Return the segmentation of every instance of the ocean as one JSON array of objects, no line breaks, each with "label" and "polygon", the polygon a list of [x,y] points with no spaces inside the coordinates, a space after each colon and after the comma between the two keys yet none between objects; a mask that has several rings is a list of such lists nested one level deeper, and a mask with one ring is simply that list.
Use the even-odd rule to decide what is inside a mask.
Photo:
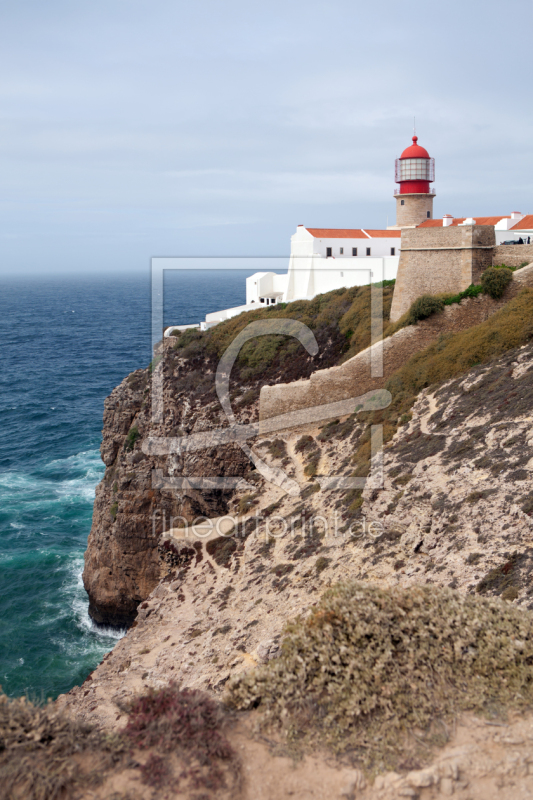
[{"label": "ocean", "polygon": [[[0,406],[3,434],[0,438],[0,685],[8,696],[26,695],[35,699],[53,698],[82,682],[125,632],[98,628],[89,621],[87,597],[82,584],[83,557],[90,529],[95,489],[105,470],[99,454],[104,399],[129,372],[150,363],[150,281],[147,275],[105,275],[0,279],[0,339],[3,355],[0,377]],[[252,271],[236,270],[188,271],[173,273],[165,278],[164,324],[196,323],[211,311],[245,303],[245,279]]]}]

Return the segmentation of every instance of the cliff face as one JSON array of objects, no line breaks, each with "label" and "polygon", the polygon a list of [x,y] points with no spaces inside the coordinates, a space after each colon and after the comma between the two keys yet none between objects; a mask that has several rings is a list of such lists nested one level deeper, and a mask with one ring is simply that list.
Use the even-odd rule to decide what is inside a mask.
[{"label": "cliff face", "polygon": [[[89,613],[96,623],[118,626],[129,625],[135,618],[137,607],[157,585],[159,579],[157,546],[162,532],[178,525],[177,518],[190,522],[201,516],[210,518],[227,514],[236,489],[162,488],[153,471],[168,477],[209,476],[243,478],[244,484],[237,496],[254,491],[254,467],[239,445],[230,444],[165,456],[146,456],[141,447],[148,437],[180,437],[229,426],[215,391],[215,375],[219,358],[237,332],[255,319],[298,318],[314,330],[320,350],[315,359],[293,338],[277,336],[260,336],[257,346],[247,343],[232,371],[230,399],[238,422],[245,424],[258,419],[259,390],[262,384],[308,377],[315,370],[333,366],[354,348],[356,352],[369,344],[369,287],[329,293],[312,301],[291,304],[289,314],[281,308],[259,309],[215,328],[203,337],[195,331],[164,340],[151,368],[131,373],[111,394],[105,403],[101,452],[106,468],[104,479],[97,488],[92,525],[85,557],[84,584],[89,596]],[[152,367],[162,375],[164,415],[162,424],[153,425],[151,418]],[[392,298],[392,287],[383,289],[385,318]]]},{"label": "cliff face", "polygon": [[[387,385],[399,398],[382,412],[362,412],[253,439],[252,446],[273,469],[282,470],[300,485],[300,496],[291,495],[254,472],[245,453],[235,444],[156,458],[142,452],[148,436],[182,436],[228,425],[212,387],[216,360],[206,352],[167,341],[163,372],[165,415],[160,427],[150,426],[150,370],[139,370],[121,383],[106,402],[102,455],[108,468],[98,491],[84,577],[95,620],[117,624],[133,622],[128,632],[85,682],[57,700],[59,708],[115,731],[125,724],[125,705],[134,695],[176,683],[182,687],[203,689],[222,699],[231,677],[277,658],[287,622],[308,617],[325,589],[346,581],[367,582],[386,590],[431,584],[494,599],[496,611],[511,602],[529,617],[533,608],[533,402],[533,292],[527,290],[496,315],[466,332],[444,336],[395,372]],[[361,774],[356,795],[369,800],[391,800],[399,796],[419,796],[425,800],[452,795],[485,798],[500,797],[503,786],[514,797],[517,779],[531,776],[531,720],[484,721],[474,717],[458,723],[456,737],[430,768],[419,770],[429,759],[429,752],[416,764],[408,757],[397,772],[381,775],[365,790]],[[383,423],[383,483],[370,476],[364,489],[342,489],[329,479],[367,475],[370,458],[371,425]],[[241,476],[231,490],[164,489],[152,476],[153,469],[169,476]],[[240,423],[256,420],[258,389],[237,374],[230,397]],[[276,786],[264,798],[280,798],[289,784],[269,755],[266,773],[276,775]],[[201,515],[208,518],[202,530],[193,532],[171,518],[180,515],[189,521]],[[513,748],[496,754],[484,725],[497,725],[493,742]],[[312,364],[299,364],[293,355],[289,369],[303,376],[312,372]],[[253,771],[244,796],[256,797],[260,781]],[[336,775],[329,775],[323,797],[331,797]],[[233,526],[221,525],[221,515],[232,514]],[[303,797],[316,790],[314,766],[312,786],[301,791]],[[254,755],[239,742],[245,763]],[[354,796],[355,784],[341,796]],[[511,641],[521,649],[522,636]],[[279,368],[272,382],[284,377]]]},{"label": "cliff face", "polygon": [[[237,489],[230,508],[243,509],[235,534],[227,539],[214,533],[199,540],[176,528],[160,537],[158,556],[153,552],[154,589],[141,605],[134,626],[97,669],[88,684],[72,690],[66,702],[81,715],[89,714],[103,724],[115,724],[118,703],[144,688],[162,686],[171,681],[220,693],[231,675],[277,656],[285,622],[301,614],[305,615],[327,587],[346,580],[369,581],[384,588],[432,583],[515,603],[526,610],[532,607],[531,593],[533,514],[533,344],[529,344],[433,389],[421,393],[412,410],[412,417],[384,448],[384,485],[376,489],[370,480],[354,510],[349,493],[320,487],[320,475],[348,475],[354,471],[350,458],[364,434],[364,425],[354,417],[330,425],[281,433],[275,447],[267,439],[259,449],[267,462],[282,467],[305,487],[297,499],[259,480],[252,496],[247,488]],[[318,478],[309,480],[304,471],[314,463]]]},{"label": "cliff face", "polygon": [[185,361],[176,362],[165,358],[164,375],[165,418],[163,424],[154,429],[151,425],[151,369],[136,371],[115,388],[105,403],[103,437],[101,452],[106,468],[104,479],[97,488],[91,530],[85,556],[84,585],[89,596],[89,613],[96,623],[125,627],[134,620],[138,604],[148,596],[159,581],[157,545],[162,531],[170,526],[172,518],[183,517],[190,522],[198,516],[213,516],[225,513],[231,491],[215,490],[201,493],[193,488],[177,492],[158,488],[152,471],[162,469],[164,474],[197,475],[244,475],[250,472],[249,461],[240,448],[230,445],[183,456],[146,457],[140,446],[150,431],[160,436],[169,436],[209,429],[220,420],[213,409],[221,404],[212,397],[196,396],[180,388],[180,380],[185,386],[193,366]]},{"label": "cliff face", "polygon": [[[183,447],[172,455],[146,456],[148,437],[183,437],[229,426],[215,391],[215,374],[220,353],[208,347],[217,339],[197,335],[164,341],[159,365],[163,388],[164,414],[162,424],[151,424],[151,369],[135,371],[112,392],[105,405],[102,457],[106,465],[105,477],[97,490],[93,522],[87,550],[84,583],[89,596],[91,616],[96,622],[120,626],[133,622],[139,603],[146,599],[159,582],[158,546],[161,534],[200,517],[217,518],[237,509],[240,514],[251,507],[279,501],[282,515],[290,512],[287,506],[259,476],[245,452],[235,443],[188,451]],[[342,360],[347,346],[346,334],[351,334],[365,313],[364,303],[354,311],[354,305],[362,299],[349,293],[347,298],[333,293],[334,309],[317,297],[315,323],[320,355],[315,361],[301,346],[281,337],[262,337],[260,344],[251,349],[232,375],[230,397],[238,422],[246,425],[257,419],[260,383],[278,384],[289,375],[310,376],[317,367],[324,376],[334,371],[326,369]],[[361,514],[361,492],[339,492],[330,500],[322,490],[315,498],[312,493],[322,487],[320,478],[311,492],[306,485],[308,478],[323,475],[360,476],[367,475],[369,443],[358,439],[370,433],[356,416],[339,428],[352,444],[343,457],[341,474],[333,456],[323,460],[323,451],[318,443],[336,435],[333,429],[293,432],[270,441],[256,439],[253,447],[267,447],[265,454],[275,459],[274,468],[299,481],[302,491],[298,502],[302,509],[320,514],[333,505],[341,510],[345,523]],[[530,324],[530,290],[525,288],[520,296],[503,304],[502,311],[491,315],[495,327],[484,330],[479,359],[473,349],[464,367],[526,339]],[[161,476],[236,478],[231,488],[179,488],[161,485]],[[386,507],[376,505],[376,513],[390,518],[393,508],[401,509],[410,491],[411,473],[406,473]],[[313,325],[312,304],[293,304],[307,323]],[[291,447],[298,456],[307,454],[310,462],[300,469],[291,457]],[[295,436],[310,435],[309,446],[297,451]],[[351,327],[343,337],[336,321],[348,320]],[[243,549],[234,540],[224,546],[228,553]],[[397,423],[389,415],[384,429],[392,431]],[[393,396],[403,397],[392,376]],[[216,336],[236,335],[221,326]],[[364,335],[357,336],[360,350],[365,346]],[[444,440],[440,433],[433,441],[440,446]],[[479,332],[488,322],[471,328]],[[440,374],[433,366],[428,374]],[[475,505],[474,496],[467,504]],[[414,431],[415,438],[424,434]]]}]

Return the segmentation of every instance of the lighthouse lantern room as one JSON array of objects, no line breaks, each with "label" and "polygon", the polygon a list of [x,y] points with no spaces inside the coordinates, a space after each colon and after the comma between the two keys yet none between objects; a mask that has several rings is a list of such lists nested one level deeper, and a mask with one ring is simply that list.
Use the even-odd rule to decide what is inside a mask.
[{"label": "lighthouse lantern room", "polygon": [[435,167],[434,159],[430,157],[426,149],[418,145],[418,138],[415,134],[412,139],[412,143],[395,162],[395,180],[401,187],[394,192],[397,203],[397,214],[396,227],[414,227],[433,217],[433,199],[435,195],[429,184],[434,181]]}]

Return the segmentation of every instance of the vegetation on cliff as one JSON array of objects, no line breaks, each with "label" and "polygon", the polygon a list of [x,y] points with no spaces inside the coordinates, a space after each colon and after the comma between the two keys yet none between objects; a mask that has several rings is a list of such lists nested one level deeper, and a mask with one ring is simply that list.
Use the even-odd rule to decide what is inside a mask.
[{"label": "vegetation on cliff", "polygon": [[[370,464],[370,425],[383,424],[384,442],[389,441],[394,435],[399,425],[408,421],[411,409],[419,393],[427,387],[444,382],[465,373],[473,367],[486,363],[508,351],[527,343],[533,338],[533,290],[525,287],[518,295],[483,323],[456,334],[445,334],[422,351],[413,356],[388,379],[385,388],[391,392],[392,400],[390,406],[382,411],[359,413],[359,421],[366,422],[367,430],[359,440],[353,459],[356,466],[355,475],[367,475]],[[360,497],[361,491],[354,493]]]},{"label": "vegetation on cliff", "polygon": [[308,616],[287,625],[280,657],[255,670],[229,679],[226,704],[238,709],[259,708],[263,724],[280,727],[289,740],[309,744],[324,743],[341,752],[350,752],[365,768],[394,768],[405,755],[410,732],[430,746],[447,740],[446,722],[460,709],[471,709],[492,715],[504,708],[524,706],[533,700],[533,615],[504,603],[472,596],[464,597],[451,590],[431,586],[385,589],[363,583],[349,583],[329,589]]},{"label": "vegetation on cliff", "polygon": [[422,295],[416,299],[406,313],[398,320],[387,327],[384,334],[387,337],[392,335],[404,327],[416,324],[420,321],[442,312],[444,307],[460,303],[464,299],[474,298],[484,293],[496,300],[501,299],[513,278],[513,273],[517,268],[501,264],[487,269],[482,275],[480,284],[472,284],[463,291],[456,294]]},{"label": "vegetation on cliff", "polygon": [[0,693],[0,796],[9,800],[62,800],[66,797],[79,797],[82,790],[95,790],[93,797],[110,797],[104,781],[126,770],[135,770],[141,783],[154,788],[184,792],[193,797],[207,797],[206,790],[215,791],[217,797],[237,796],[241,781],[240,762],[225,735],[227,716],[219,704],[200,691],[183,689],[171,684],[159,690],[150,690],[123,708],[128,716],[127,726],[119,733],[107,734],[90,725],[76,721],[50,704],[43,706],[34,704],[23,698],[12,700]]},{"label": "vegetation on cliff", "polygon": [[[219,359],[230,344],[249,324],[258,320],[291,319],[304,323],[314,332],[320,350],[316,357],[310,356],[296,339],[283,335],[264,335],[249,341],[241,349],[235,368],[234,380],[243,386],[283,381],[287,382],[308,377],[312,372],[342,363],[370,345],[371,315],[371,286],[363,286],[346,289],[340,289],[316,296],[313,300],[301,300],[243,313],[204,332],[191,328],[177,336],[173,351],[165,355],[172,368],[178,358],[187,359],[189,378],[184,378],[178,387],[198,395],[213,390],[213,380],[205,377],[208,370],[215,371]],[[383,292],[383,319],[388,322],[392,300],[394,281],[385,281],[381,287]],[[249,400],[255,399],[258,394],[252,393]]]},{"label": "vegetation on cliff", "polygon": [[106,737],[90,725],[79,722],[60,712],[55,711],[52,704],[42,706],[31,703],[24,697],[12,701],[0,692],[0,781],[2,797],[12,800],[55,800],[70,795],[74,788],[94,786],[100,782],[102,769],[110,769],[119,757],[121,748],[115,739]]}]

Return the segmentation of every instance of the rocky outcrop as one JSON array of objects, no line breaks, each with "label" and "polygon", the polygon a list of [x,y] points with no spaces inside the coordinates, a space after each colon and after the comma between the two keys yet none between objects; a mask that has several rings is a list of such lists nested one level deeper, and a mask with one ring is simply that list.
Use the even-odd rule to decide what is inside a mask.
[{"label": "rocky outcrop", "polygon": [[95,623],[120,627],[128,626],[135,618],[138,605],[149,595],[159,581],[158,543],[162,532],[177,522],[178,517],[190,521],[199,516],[212,516],[224,513],[232,492],[224,490],[200,491],[190,487],[179,490],[167,490],[159,485],[155,471],[186,476],[222,475],[243,476],[251,470],[249,460],[238,446],[230,445],[190,454],[150,457],[143,453],[141,446],[149,431],[160,436],[172,436],[209,429],[221,422],[213,410],[221,405],[212,398],[187,392],[187,376],[193,367],[188,361],[172,359],[172,340],[166,340],[169,355],[162,364],[165,411],[162,425],[153,426],[151,422],[151,369],[136,371],[115,388],[105,403],[103,435],[101,454],[106,467],[105,476],[96,491],[92,526],[88,541],[83,579],[89,598],[89,612]]}]

